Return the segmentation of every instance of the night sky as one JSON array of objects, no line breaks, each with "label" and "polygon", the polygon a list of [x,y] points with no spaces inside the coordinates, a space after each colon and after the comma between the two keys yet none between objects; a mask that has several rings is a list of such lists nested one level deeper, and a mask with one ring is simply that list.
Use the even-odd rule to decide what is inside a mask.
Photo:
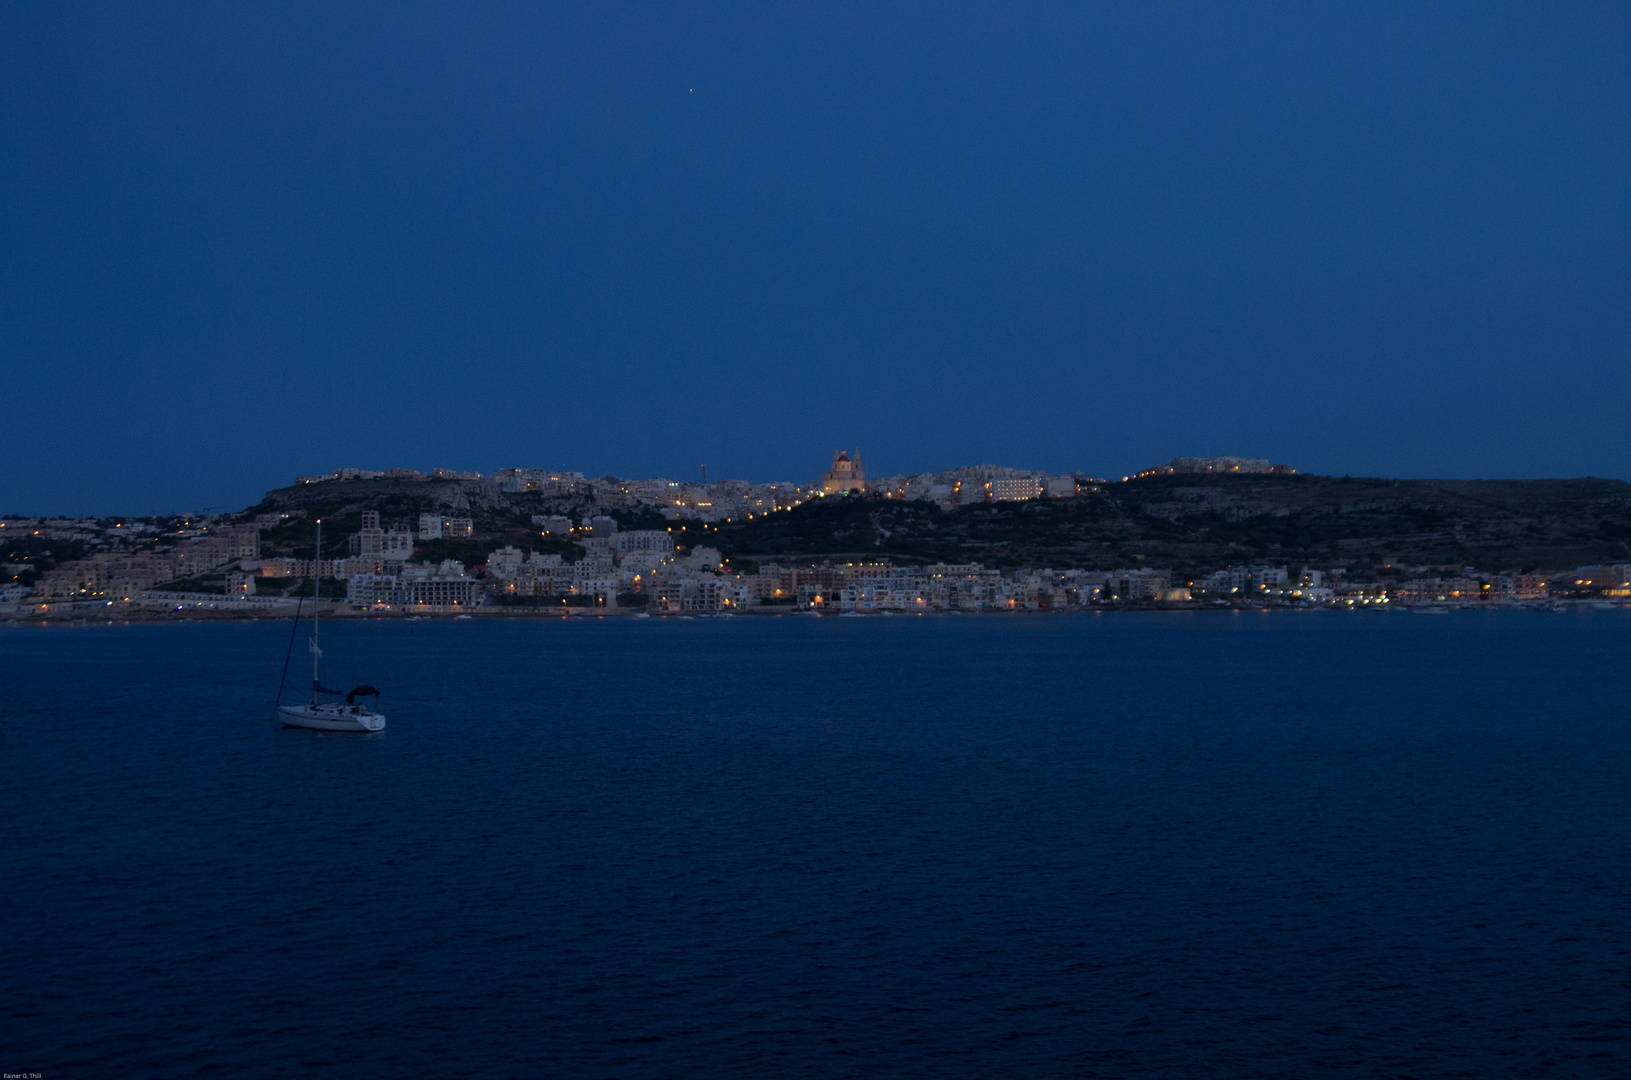
[{"label": "night sky", "polygon": [[550,466],[640,476],[814,479],[837,446],[859,446],[874,475],[984,462],[1113,476],[1184,453],[1264,456],[1307,471],[1419,477],[1631,475],[1631,8],[1626,5],[822,4],[795,5],[6,5],[0,9],[0,339],[8,452],[0,513],[142,513],[245,505],[297,475],[340,468]]}]

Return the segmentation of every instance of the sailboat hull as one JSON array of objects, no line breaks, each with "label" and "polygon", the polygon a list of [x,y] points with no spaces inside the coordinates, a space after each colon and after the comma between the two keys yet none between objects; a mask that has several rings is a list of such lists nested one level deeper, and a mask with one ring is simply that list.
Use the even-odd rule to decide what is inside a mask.
[{"label": "sailboat hull", "polygon": [[333,705],[300,705],[296,706],[279,706],[278,719],[285,726],[319,730],[368,733],[382,731],[387,721],[384,715],[366,711],[357,706]]}]

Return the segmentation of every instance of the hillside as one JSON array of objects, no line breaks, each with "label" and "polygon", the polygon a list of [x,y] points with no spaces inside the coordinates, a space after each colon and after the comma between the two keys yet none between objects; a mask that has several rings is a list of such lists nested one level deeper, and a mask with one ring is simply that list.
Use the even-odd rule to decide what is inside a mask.
[{"label": "hillside", "polygon": [[1616,480],[1462,481],[1363,479],[1296,475],[1222,476],[1161,476],[1108,485],[1098,493],[1075,498],[980,504],[944,512],[926,502],[896,503],[865,499],[825,499],[764,520],[720,525],[715,543],[736,562],[827,558],[889,558],[899,561],[977,561],[997,567],[1037,566],[1099,568],[1147,564],[1196,574],[1231,564],[1264,561],[1366,569],[1386,564],[1472,566],[1485,570],[1540,568],[1554,570],[1625,558],[1631,535],[1631,484]]},{"label": "hillside", "polygon": [[[737,566],[767,561],[845,561],[887,558],[900,563],[977,561],[993,567],[1107,568],[1150,565],[1194,575],[1232,564],[1267,562],[1374,570],[1386,564],[1562,571],[1582,564],[1625,560],[1631,540],[1631,483],[1599,479],[1492,481],[1399,480],[1272,474],[1155,476],[1107,485],[1096,493],[1070,498],[980,504],[943,511],[933,504],[854,497],[819,499],[787,512],[713,526],[690,522],[674,524],[684,546],[700,542],[719,547]],[[475,537],[424,544],[421,558],[459,558],[474,566],[503,544],[573,555],[579,550],[565,540],[540,536],[531,515],[609,513],[626,529],[669,527],[653,510],[599,506],[588,492],[566,497],[505,493],[488,480],[370,480],[298,486],[270,491],[254,512],[300,509],[308,514],[266,535],[267,552],[303,553],[310,540],[309,518],[322,515],[334,527],[324,532],[327,553],[343,554],[347,536],[359,526],[362,509],[378,509],[385,520],[415,521],[420,512],[456,513],[475,519]]]}]

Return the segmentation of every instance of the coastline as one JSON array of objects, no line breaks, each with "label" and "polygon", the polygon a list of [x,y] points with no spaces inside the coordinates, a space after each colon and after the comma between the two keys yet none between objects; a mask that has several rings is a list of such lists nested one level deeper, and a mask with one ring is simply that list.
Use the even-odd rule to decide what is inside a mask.
[{"label": "coastline", "polygon": [[[1144,613],[1196,615],[1247,612],[1321,613],[1442,613],[1461,611],[1553,613],[1574,610],[1631,609],[1631,603],[1584,599],[1561,599],[1539,603],[1396,603],[1358,606],[1326,604],[1310,605],[1159,603],[1027,608],[938,609],[919,611],[879,611],[799,610],[780,605],[747,608],[729,612],[654,612],[641,608],[538,608],[482,607],[448,610],[360,610],[344,603],[322,609],[323,620],[362,621],[442,621],[634,619],[642,616],[655,620],[685,620],[723,618],[773,618],[1016,617],[1070,617]],[[294,605],[272,607],[224,601],[232,607],[192,606],[170,608],[102,602],[76,602],[48,605],[28,605],[28,610],[0,611],[0,624],[13,626],[77,624],[89,625],[285,621],[294,618]],[[309,619],[309,608],[299,616]]]}]

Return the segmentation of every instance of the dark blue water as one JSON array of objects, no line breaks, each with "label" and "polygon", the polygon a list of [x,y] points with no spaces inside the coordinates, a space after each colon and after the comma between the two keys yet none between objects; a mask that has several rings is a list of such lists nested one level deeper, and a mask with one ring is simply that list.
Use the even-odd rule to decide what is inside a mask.
[{"label": "dark blue water", "polygon": [[352,623],[327,633],[332,681],[380,684],[391,727],[380,737],[279,730],[267,709],[287,638],[287,623],[0,629],[6,800],[0,945],[0,1068],[79,1076],[998,1077],[1631,1076],[1631,616],[1591,613],[1328,614]]}]

